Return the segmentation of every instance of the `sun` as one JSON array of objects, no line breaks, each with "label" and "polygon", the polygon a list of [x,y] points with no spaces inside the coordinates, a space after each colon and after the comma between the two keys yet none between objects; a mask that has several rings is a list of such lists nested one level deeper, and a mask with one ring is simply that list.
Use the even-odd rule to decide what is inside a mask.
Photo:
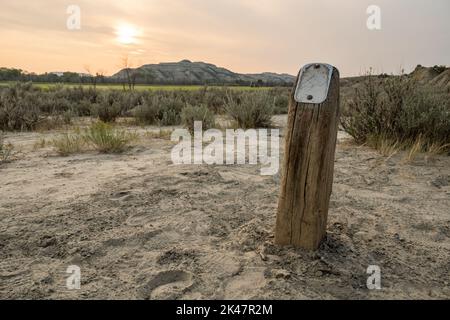
[{"label": "sun", "polygon": [[119,43],[127,45],[136,43],[137,41],[136,36],[137,38],[138,33],[136,28],[130,25],[121,25],[116,28],[117,41],[119,42]]}]

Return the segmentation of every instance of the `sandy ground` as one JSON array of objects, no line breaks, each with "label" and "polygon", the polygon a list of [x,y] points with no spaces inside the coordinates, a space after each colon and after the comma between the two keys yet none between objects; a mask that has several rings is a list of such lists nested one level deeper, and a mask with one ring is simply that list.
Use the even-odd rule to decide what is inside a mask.
[{"label": "sandy ground", "polygon": [[[388,159],[369,149],[353,145],[345,134],[340,132],[336,158],[335,179],[329,217],[328,235],[320,250],[314,253],[290,248],[280,248],[272,244],[280,176],[262,177],[257,166],[174,166],[170,160],[171,141],[145,138],[123,155],[100,155],[93,152],[67,157],[58,157],[51,147],[34,150],[34,144],[42,138],[51,138],[55,133],[8,134],[7,139],[22,151],[18,159],[0,167],[0,298],[53,299],[343,299],[415,298],[420,299],[450,298],[450,157],[420,158],[409,164],[402,163],[401,154]],[[379,265],[382,273],[382,290],[368,291],[366,270],[369,265]],[[66,289],[66,270],[69,265],[78,265],[81,269],[81,290]],[[277,121],[284,124],[286,117],[279,117]]]}]

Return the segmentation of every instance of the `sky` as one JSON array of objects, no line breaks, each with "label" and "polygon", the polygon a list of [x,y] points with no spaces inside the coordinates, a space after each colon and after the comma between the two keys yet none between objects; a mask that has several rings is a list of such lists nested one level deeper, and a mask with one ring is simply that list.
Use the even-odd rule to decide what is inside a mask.
[{"label": "sky", "polygon": [[[273,72],[295,74],[305,64],[313,62],[325,62],[336,66],[344,77],[363,74],[371,67],[375,73],[399,73],[403,69],[409,73],[418,63],[425,66],[440,65],[450,65],[450,0],[218,0],[0,0],[0,67],[13,67],[36,73],[59,71],[85,72],[87,68],[93,73],[101,71],[109,76],[124,67],[123,58],[128,57],[130,66],[136,67],[144,64],[179,61],[185,59],[208,62],[241,73]],[[380,30],[368,30],[367,21],[371,15],[366,12],[370,4],[380,7]],[[73,22],[73,11],[67,12],[69,5],[77,5],[80,10],[80,29],[67,28],[68,20]]]}]

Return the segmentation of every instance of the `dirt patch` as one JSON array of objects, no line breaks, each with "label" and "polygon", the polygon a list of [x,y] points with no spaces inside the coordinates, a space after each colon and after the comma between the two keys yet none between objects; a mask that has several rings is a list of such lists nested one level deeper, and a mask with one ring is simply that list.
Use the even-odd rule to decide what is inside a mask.
[{"label": "dirt patch", "polygon": [[[64,158],[56,156],[50,148],[33,150],[34,142],[53,133],[8,134],[8,139],[19,147],[23,155],[21,159],[0,167],[0,297],[4,299],[23,298],[68,299],[197,299],[206,298],[279,299],[450,298],[450,220],[449,157],[437,157],[432,163],[419,159],[412,164],[404,165],[398,155],[387,160],[368,148],[351,145],[340,132],[336,160],[335,180],[329,217],[328,234],[319,251],[314,253],[288,248],[281,248],[273,245],[273,230],[278,199],[279,177],[261,177],[258,166],[173,166],[170,160],[171,141],[149,139],[122,155],[83,154]],[[369,291],[366,286],[368,265],[379,265],[382,271],[382,291]],[[71,291],[65,288],[67,267],[75,264],[81,267],[81,290]],[[276,122],[285,123],[285,119],[279,118]]]}]

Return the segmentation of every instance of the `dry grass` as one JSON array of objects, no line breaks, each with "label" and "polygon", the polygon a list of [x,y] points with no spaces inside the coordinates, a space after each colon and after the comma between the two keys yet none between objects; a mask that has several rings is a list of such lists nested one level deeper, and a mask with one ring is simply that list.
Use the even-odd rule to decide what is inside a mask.
[{"label": "dry grass", "polygon": [[137,139],[137,134],[130,133],[125,130],[117,129],[110,125],[103,122],[98,122],[93,124],[85,130],[83,135],[84,141],[94,148],[96,150],[102,153],[123,153],[131,142]]},{"label": "dry grass", "polygon": [[73,133],[64,133],[57,138],[52,140],[51,144],[56,150],[59,155],[64,156],[83,152],[92,149],[100,152],[101,153],[120,153],[124,152],[131,142],[137,139],[139,135],[120,129],[118,129],[109,124],[102,122],[97,122],[82,130],[76,127]]},{"label": "dry grass", "polygon": [[417,140],[415,142],[408,144],[410,145],[408,149],[407,150],[402,162],[405,163],[411,163],[417,158],[418,154],[423,153],[421,152],[425,151],[426,145],[423,140],[421,136],[419,136]]},{"label": "dry grass", "polygon": [[375,135],[369,137],[367,141],[367,145],[375,149],[382,155],[389,158],[393,157],[396,154],[400,151],[401,147],[401,146],[398,140],[394,140],[382,135],[381,136]]},{"label": "dry grass", "polygon": [[40,138],[39,141],[36,142],[33,146],[33,150],[36,150],[34,151],[45,148],[47,146],[48,142],[45,138]]},{"label": "dry grass", "polygon": [[401,142],[399,140],[395,140],[383,135],[380,136],[374,135],[369,137],[365,144],[372,148],[376,149],[380,154],[388,159],[401,152],[403,156],[401,162],[404,164],[413,163],[418,157],[418,156],[423,154],[428,161],[443,153],[449,148],[449,144],[445,145],[441,143],[434,143],[430,145],[419,135],[415,141],[410,140]]},{"label": "dry grass", "polygon": [[73,134],[65,133],[51,141],[51,145],[55,148],[58,154],[62,156],[68,156],[72,154],[79,153],[85,150],[86,143],[83,137],[79,134],[75,133]]},{"label": "dry grass", "polygon": [[449,148],[450,147],[450,143],[448,144],[434,143],[430,145],[429,145],[426,152],[430,156],[436,156],[445,152],[445,150]]},{"label": "dry grass", "polygon": [[6,163],[10,161],[13,154],[14,148],[14,146],[10,143],[5,143],[4,137],[2,133],[0,133],[0,164]]},{"label": "dry grass", "polygon": [[174,130],[168,130],[160,129],[160,130],[156,132],[154,131],[148,131],[144,133],[145,137],[152,139],[156,139],[169,140],[171,139],[171,135],[173,131]]}]

